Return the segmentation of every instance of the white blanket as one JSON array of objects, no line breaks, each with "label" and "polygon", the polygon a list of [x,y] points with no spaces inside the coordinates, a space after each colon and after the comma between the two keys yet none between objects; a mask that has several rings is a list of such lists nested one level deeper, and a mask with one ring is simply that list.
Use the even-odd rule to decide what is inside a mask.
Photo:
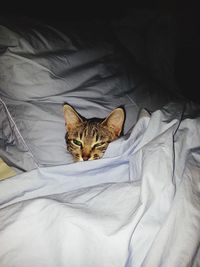
[{"label": "white blanket", "polygon": [[199,108],[188,105],[184,106],[171,104],[155,112],[150,116],[144,112],[132,131],[125,136],[111,143],[103,159],[95,161],[82,162],[60,166],[37,169],[0,182],[0,266],[9,267],[106,267],[152,267],[165,266],[169,267],[200,266],[200,116]]}]

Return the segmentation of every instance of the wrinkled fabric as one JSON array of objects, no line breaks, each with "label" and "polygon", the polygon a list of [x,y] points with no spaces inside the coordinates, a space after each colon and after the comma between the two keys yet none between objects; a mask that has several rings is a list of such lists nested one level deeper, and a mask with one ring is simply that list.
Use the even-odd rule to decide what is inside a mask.
[{"label": "wrinkled fabric", "polygon": [[[144,107],[149,110],[154,111],[176,98],[175,93],[162,88],[156,83],[147,78],[134,60],[129,58],[123,49],[114,41],[100,38],[97,30],[95,36],[91,33],[88,39],[86,32],[78,35],[74,29],[62,31],[53,27],[36,22],[30,25],[28,21],[23,24],[7,22],[0,22],[0,47],[3,48],[0,53],[0,99],[4,104],[17,132],[19,137],[13,139],[12,146],[8,144],[0,152],[1,157],[8,162],[22,170],[29,171],[38,167],[54,166],[72,163],[72,156],[66,151],[65,134],[65,125],[62,107],[65,102],[70,104],[83,116],[87,118],[95,117],[104,118],[116,107],[123,106],[126,113],[126,118],[124,128],[125,133],[130,132],[136,122],[139,110]],[[24,146],[27,153],[20,153],[24,151]],[[0,125],[3,130],[5,125]]]},{"label": "wrinkled fabric", "polygon": [[200,131],[200,108],[191,104],[184,105],[170,104],[161,109],[154,112],[150,116],[147,112],[143,112],[132,131],[110,144],[105,156],[100,160],[76,163],[60,166],[40,168],[1,182],[0,191],[0,216],[1,220],[0,229],[0,265],[5,266],[36,266],[40,267],[71,266],[131,267],[158,266],[199,266],[200,224]]},{"label": "wrinkled fabric", "polygon": [[18,170],[22,169],[23,170],[30,170],[37,167],[37,165],[34,160],[32,155],[29,150],[28,146],[27,146],[14,121],[4,101],[0,98],[0,156],[4,158],[10,165],[15,166]]}]

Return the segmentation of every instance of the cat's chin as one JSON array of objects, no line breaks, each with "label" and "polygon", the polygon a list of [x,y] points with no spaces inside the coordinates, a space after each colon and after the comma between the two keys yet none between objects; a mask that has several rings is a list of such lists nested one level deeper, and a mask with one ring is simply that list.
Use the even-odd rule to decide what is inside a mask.
[{"label": "cat's chin", "polygon": [[90,158],[86,160],[83,160],[83,158],[79,158],[78,160],[77,158],[73,160],[75,161],[73,162],[80,162],[87,161],[91,161],[96,160],[101,158]]},{"label": "cat's chin", "polygon": [[77,160],[76,158],[76,162],[89,161],[93,160],[95,159],[90,159],[90,158],[86,160],[84,160],[81,158]]}]

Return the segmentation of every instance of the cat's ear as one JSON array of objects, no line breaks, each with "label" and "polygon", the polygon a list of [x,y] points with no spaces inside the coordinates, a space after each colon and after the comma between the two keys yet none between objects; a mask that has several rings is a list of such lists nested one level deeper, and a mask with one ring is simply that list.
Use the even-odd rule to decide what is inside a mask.
[{"label": "cat's ear", "polygon": [[83,122],[82,118],[81,118],[75,110],[75,109],[70,106],[71,105],[66,104],[65,103],[63,107],[65,122],[67,132],[68,131],[72,130],[74,128],[79,124]]},{"label": "cat's ear", "polygon": [[109,115],[102,123],[102,125],[106,126],[111,129],[110,130],[114,132],[117,137],[120,136],[121,133],[123,128],[125,117],[125,113],[123,109],[121,108],[117,108],[113,110]]}]

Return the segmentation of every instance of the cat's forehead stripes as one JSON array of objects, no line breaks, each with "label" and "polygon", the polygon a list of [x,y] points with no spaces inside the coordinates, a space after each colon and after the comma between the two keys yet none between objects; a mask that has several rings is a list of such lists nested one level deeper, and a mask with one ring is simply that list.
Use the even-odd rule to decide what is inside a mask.
[{"label": "cat's forehead stripes", "polygon": [[99,136],[98,131],[96,134],[96,142],[100,139]]},{"label": "cat's forehead stripes", "polygon": [[87,137],[87,136],[91,138],[94,137],[96,140],[96,137],[98,134],[99,129],[97,124],[89,122],[87,122],[84,126],[82,133],[82,139],[83,137]]}]

